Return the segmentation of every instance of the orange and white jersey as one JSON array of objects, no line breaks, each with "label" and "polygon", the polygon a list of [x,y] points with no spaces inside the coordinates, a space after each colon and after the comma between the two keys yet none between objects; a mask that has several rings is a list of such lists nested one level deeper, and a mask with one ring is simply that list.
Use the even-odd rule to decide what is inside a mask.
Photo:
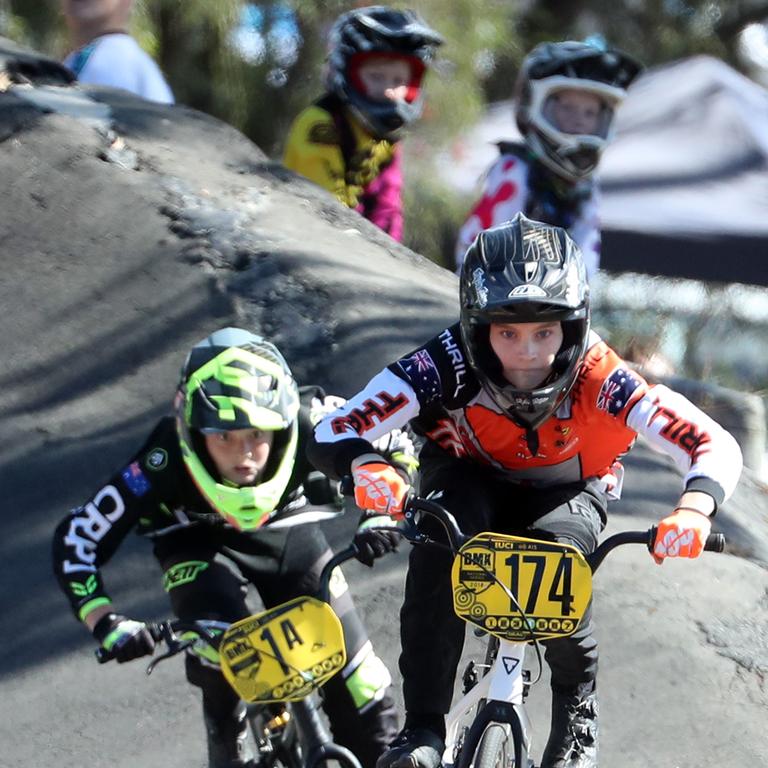
[{"label": "orange and white jersey", "polygon": [[616,484],[617,459],[629,449],[639,433],[654,447],[670,455],[684,475],[684,488],[707,491],[719,505],[733,492],[741,472],[741,451],[732,436],[683,396],[663,386],[650,386],[594,333],[573,388],[556,413],[537,430],[538,448],[532,454],[524,430],[505,414],[471,372],[456,324],[377,374],[364,389],[316,426],[309,456],[321,470],[337,475],[346,474],[348,462],[371,449],[369,443],[392,429],[410,422],[415,431],[453,455],[483,465],[511,482],[548,486],[596,478],[603,479],[608,490]]}]

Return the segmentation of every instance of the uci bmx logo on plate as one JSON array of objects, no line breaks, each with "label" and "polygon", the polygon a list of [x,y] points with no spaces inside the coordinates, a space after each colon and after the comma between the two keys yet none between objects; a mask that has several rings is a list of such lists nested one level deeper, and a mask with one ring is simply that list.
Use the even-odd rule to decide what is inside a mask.
[{"label": "uci bmx logo on plate", "polygon": [[474,547],[461,551],[461,563],[459,573],[459,579],[463,587],[475,594],[478,594],[488,589],[494,581],[494,573],[496,562],[496,553],[491,549],[484,547]]}]

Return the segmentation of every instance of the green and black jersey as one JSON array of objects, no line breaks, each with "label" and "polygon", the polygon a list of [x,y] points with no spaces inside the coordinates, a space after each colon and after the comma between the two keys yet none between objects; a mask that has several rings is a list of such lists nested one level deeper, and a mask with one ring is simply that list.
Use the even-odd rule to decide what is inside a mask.
[{"label": "green and black jersey", "polygon": [[[94,609],[111,601],[102,581],[100,569],[113,555],[130,531],[154,538],[161,537],[190,526],[205,527],[207,536],[215,545],[237,551],[248,551],[249,541],[258,531],[244,532],[234,529],[211,507],[198,490],[184,464],[173,417],[168,416],[160,420],[142,447],[84,504],[70,511],[56,529],[53,542],[53,562],[55,574],[75,613],[81,620]],[[302,515],[312,508],[331,503],[335,497],[335,490],[325,478],[318,478],[305,456],[305,444],[312,428],[309,416],[309,404],[313,397],[323,398],[324,393],[317,387],[301,388],[298,449],[291,478],[270,522],[289,524],[293,515],[299,523]]]}]

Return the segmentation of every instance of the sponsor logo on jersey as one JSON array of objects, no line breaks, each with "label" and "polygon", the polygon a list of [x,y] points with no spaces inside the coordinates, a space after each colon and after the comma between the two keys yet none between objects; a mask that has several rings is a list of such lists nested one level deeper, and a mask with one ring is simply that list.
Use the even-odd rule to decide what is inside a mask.
[{"label": "sponsor logo on jersey", "polygon": [[95,572],[96,546],[123,514],[125,510],[125,504],[118,490],[112,485],[107,485],[96,494],[92,501],[73,513],[69,529],[64,539],[64,544],[74,550],[74,560],[65,560],[63,564],[63,573],[70,573],[86,571]]},{"label": "sponsor logo on jersey", "polygon": [[393,395],[385,391],[381,391],[373,397],[365,400],[361,407],[355,408],[345,415],[332,419],[331,428],[334,434],[343,434],[349,431],[350,426],[359,436],[375,426],[377,422],[382,423],[390,416],[407,405],[409,399],[403,394]]},{"label": "sponsor logo on jersey", "polygon": [[467,372],[466,362],[464,356],[449,329],[445,329],[439,336],[442,345],[449,357],[451,361],[456,379],[456,386],[453,394],[455,398],[465,385],[463,380]]},{"label": "sponsor logo on jersey", "polygon": [[649,425],[653,424],[658,421],[667,422],[660,428],[659,433],[670,441],[674,443],[691,456],[693,462],[697,461],[701,454],[710,451],[711,436],[705,429],[700,430],[696,425],[680,416],[668,407],[658,407],[649,421]]},{"label": "sponsor logo on jersey", "polygon": [[88,597],[97,591],[99,584],[96,574],[91,574],[84,583],[74,582],[70,582],[69,585],[71,592],[76,596],[81,598]]},{"label": "sponsor logo on jersey", "polygon": [[153,471],[159,471],[165,468],[168,462],[168,455],[167,451],[161,448],[153,448],[146,457],[145,462],[146,467]]},{"label": "sponsor logo on jersey", "polygon": [[615,416],[620,413],[641,383],[640,379],[628,368],[619,366],[604,380],[596,401],[597,408]]}]

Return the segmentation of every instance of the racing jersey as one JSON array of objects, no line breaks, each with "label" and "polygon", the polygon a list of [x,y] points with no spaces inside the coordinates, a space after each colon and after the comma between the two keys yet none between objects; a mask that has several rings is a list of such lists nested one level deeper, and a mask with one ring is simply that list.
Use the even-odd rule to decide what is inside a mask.
[{"label": "racing jersey", "polygon": [[599,191],[594,181],[590,180],[570,189],[568,200],[556,194],[552,186],[552,174],[532,158],[522,145],[504,143],[500,145],[501,155],[486,173],[481,198],[473,208],[459,231],[455,252],[456,265],[459,270],[467,249],[480,231],[512,219],[516,213],[522,212],[529,218],[566,229],[572,238],[580,247],[589,279],[593,277],[599,266],[601,240],[599,216]]},{"label": "racing jersey", "polygon": [[[544,487],[595,479],[603,481],[606,490],[618,496],[616,485],[622,473],[618,460],[631,446],[639,433],[655,448],[669,454],[683,473],[685,490],[701,490],[711,495],[719,506],[733,491],[741,472],[741,451],[732,436],[684,397],[662,385],[650,386],[593,332],[590,336],[588,349],[572,389],[557,411],[537,429],[538,445],[532,453],[525,432],[504,413],[471,372],[457,323],[376,375],[363,390],[317,424],[309,448],[310,459],[320,470],[335,476],[349,475],[352,460],[371,451],[370,440],[409,421],[415,432],[426,437],[426,446],[487,467],[490,472],[513,483]],[[424,468],[429,462],[428,451],[423,450],[419,461]]]},{"label": "racing jersey", "polygon": [[[173,417],[161,418],[141,449],[112,476],[84,505],[71,510],[56,529],[53,542],[53,560],[55,574],[76,615],[82,619],[94,608],[111,602],[102,580],[100,567],[110,559],[126,536],[133,530],[151,538],[161,537],[191,526],[205,526],[213,545],[247,553],[252,538],[259,531],[241,532],[232,527],[211,507],[198,490],[184,464]],[[327,479],[317,477],[305,456],[305,446],[311,429],[309,406],[312,396],[323,397],[319,388],[301,387],[302,406],[299,416],[299,445],[292,477],[268,525],[306,523],[302,516],[312,515],[311,504],[326,504],[335,499]]]},{"label": "racing jersey", "polygon": [[394,142],[372,138],[343,107],[338,99],[328,96],[301,112],[292,124],[286,143],[283,162],[286,167],[304,176],[333,194],[343,204],[356,210],[396,240],[402,241],[403,228],[401,151]]},{"label": "racing jersey", "polygon": [[123,33],[110,33],[98,37],[66,57],[63,63],[73,71],[80,83],[109,86],[123,89],[149,100],[161,103],[174,104],[174,98],[172,92],[155,61],[148,55],[130,35]]}]

